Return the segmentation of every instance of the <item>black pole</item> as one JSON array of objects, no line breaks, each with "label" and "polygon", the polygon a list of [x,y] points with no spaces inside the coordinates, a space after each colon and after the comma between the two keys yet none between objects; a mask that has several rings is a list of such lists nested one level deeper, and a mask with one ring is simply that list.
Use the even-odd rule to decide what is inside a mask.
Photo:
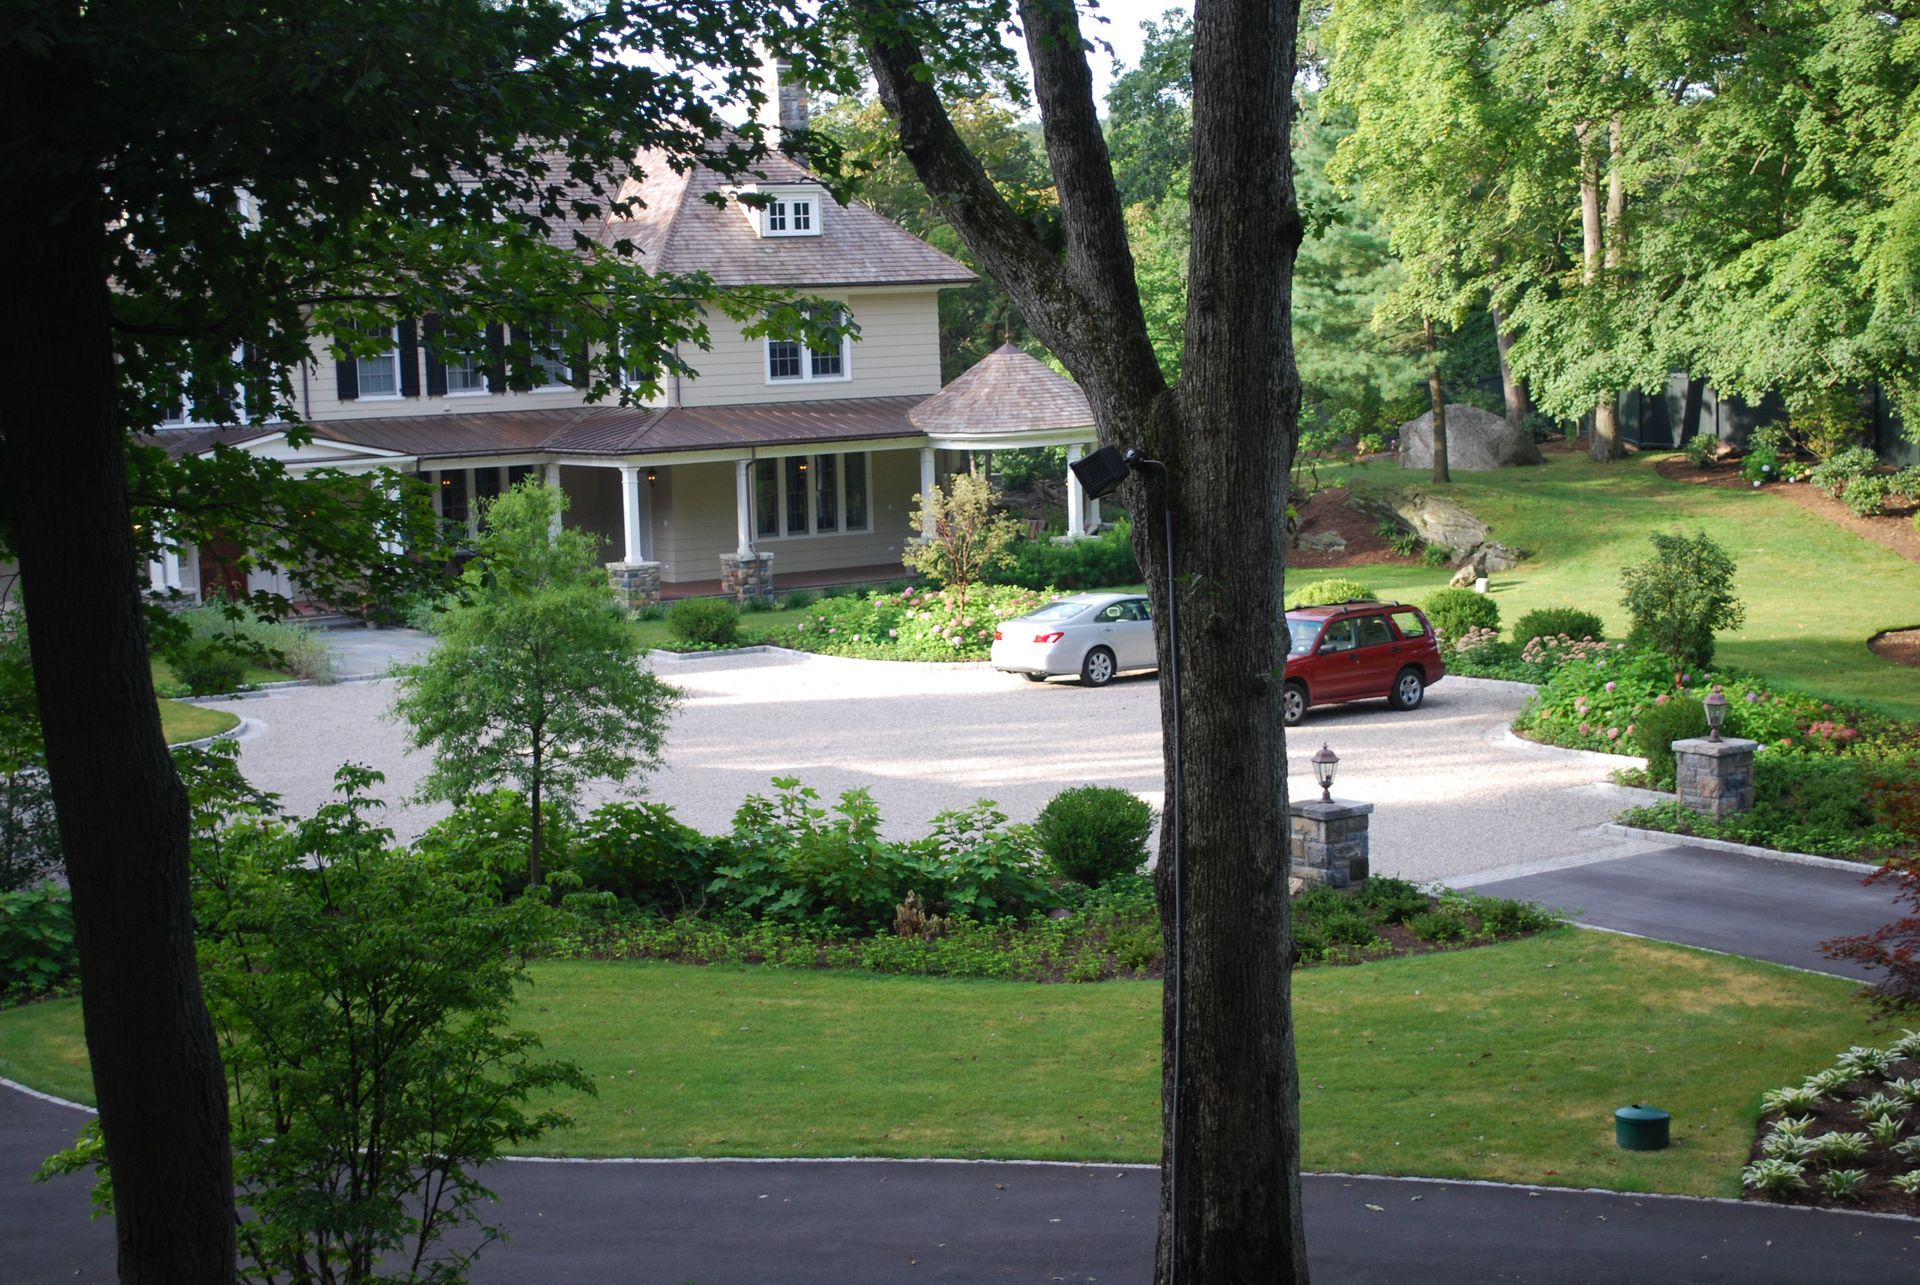
[{"label": "black pole", "polygon": [[1178,1278],[1178,1179],[1180,1144],[1180,1103],[1183,1066],[1182,1050],[1183,1012],[1183,864],[1181,706],[1175,541],[1175,515],[1169,504],[1163,504],[1169,641],[1169,673],[1172,689],[1171,796],[1168,809],[1172,834],[1173,957],[1169,974],[1173,987],[1172,1087],[1169,1171],[1169,1285]]}]

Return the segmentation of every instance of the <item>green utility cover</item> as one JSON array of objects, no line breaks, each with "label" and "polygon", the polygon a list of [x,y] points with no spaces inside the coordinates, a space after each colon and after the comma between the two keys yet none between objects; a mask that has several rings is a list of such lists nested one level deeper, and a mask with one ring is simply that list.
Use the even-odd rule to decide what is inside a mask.
[{"label": "green utility cover", "polygon": [[1622,1149],[1634,1151],[1650,1151],[1666,1149],[1670,1141],[1670,1113],[1655,1107],[1633,1104],[1616,1110],[1615,1115],[1617,1145]]}]

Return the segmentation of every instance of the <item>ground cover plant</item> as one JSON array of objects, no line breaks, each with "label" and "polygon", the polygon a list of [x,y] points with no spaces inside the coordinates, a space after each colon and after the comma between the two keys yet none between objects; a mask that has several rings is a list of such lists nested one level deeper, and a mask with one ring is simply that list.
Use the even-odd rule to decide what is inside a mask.
[{"label": "ground cover plant", "polygon": [[[1722,1196],[1737,1195],[1764,1093],[1869,1036],[1871,1026],[1850,982],[1638,940],[1565,930],[1485,948],[1302,972],[1295,980],[1306,1167]],[[525,1151],[584,1156],[955,1156],[1153,1162],[1159,1154],[1159,985],[1151,980],[1086,987],[670,964],[535,961],[511,1022],[541,1035],[547,1055],[578,1062],[598,1091],[543,1099],[574,1122]],[[0,1074],[84,1102],[89,1092],[75,1000],[57,1000],[0,1012]],[[1677,1145],[1665,1152],[1622,1152],[1612,1143],[1612,1108],[1638,1100],[1672,1111]]]},{"label": "ground cover plant", "polygon": [[1762,1100],[1763,1117],[1741,1183],[1750,1197],[1774,1202],[1872,1210],[1920,1216],[1920,1032],[1909,1030],[1887,1043],[1851,1046],[1830,1065],[1799,1082],[1770,1090]]},{"label": "ground cover plant", "polygon": [[[1540,467],[1456,474],[1448,494],[1491,525],[1500,540],[1534,551],[1521,566],[1492,576],[1488,592],[1512,621],[1537,608],[1575,606],[1601,617],[1608,638],[1626,638],[1631,622],[1620,602],[1619,568],[1646,559],[1649,531],[1676,530],[1707,533],[1737,564],[1735,587],[1746,610],[1746,623],[1717,637],[1715,663],[1764,676],[1775,686],[1820,691],[1836,702],[1857,703],[1909,718],[1920,718],[1920,671],[1894,665],[1868,651],[1863,642],[1884,629],[1912,624],[1913,604],[1920,601],[1920,567],[1770,493],[1688,485],[1658,476],[1650,454],[1598,466],[1577,455],[1550,454]],[[1446,584],[1446,572],[1405,563],[1349,568],[1378,594],[1415,601]],[[1376,470],[1333,467],[1327,483],[1363,489],[1399,481]]]}]

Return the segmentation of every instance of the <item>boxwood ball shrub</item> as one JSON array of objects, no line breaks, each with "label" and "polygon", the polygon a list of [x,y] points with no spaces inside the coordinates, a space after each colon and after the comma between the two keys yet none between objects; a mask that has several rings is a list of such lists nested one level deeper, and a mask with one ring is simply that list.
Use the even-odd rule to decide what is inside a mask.
[{"label": "boxwood ball shrub", "polygon": [[1290,608],[1338,604],[1351,600],[1371,600],[1374,596],[1372,589],[1362,582],[1353,579],[1333,578],[1303,584],[1285,594],[1285,608]]},{"label": "boxwood ball shrub", "polygon": [[1654,701],[1639,708],[1633,724],[1635,749],[1647,759],[1647,775],[1656,788],[1664,788],[1675,779],[1676,757],[1671,747],[1674,741],[1706,736],[1708,726],[1702,702],[1690,695],[1661,693]]},{"label": "boxwood ball shrub", "polygon": [[1600,640],[1604,639],[1604,626],[1600,618],[1593,613],[1575,608],[1541,608],[1527,613],[1518,619],[1513,627],[1512,638],[1515,643],[1523,646],[1534,638],[1557,638],[1562,634],[1575,641],[1587,639]]},{"label": "boxwood ball shrub", "polygon": [[690,643],[709,645],[726,645],[735,641],[738,634],[739,614],[737,606],[731,601],[714,598],[686,598],[675,602],[667,613],[668,630],[679,640]]},{"label": "boxwood ball shrub", "polygon": [[1153,825],[1153,811],[1144,800],[1124,789],[1088,785],[1064,790],[1048,803],[1035,822],[1034,833],[1042,851],[1060,877],[1095,887],[1112,878],[1137,872],[1147,859],[1147,840]]},{"label": "boxwood ball shrub", "polygon": [[1477,629],[1497,632],[1501,623],[1498,604],[1485,595],[1466,589],[1449,589],[1438,590],[1421,604],[1422,609],[1438,633],[1444,647],[1453,648],[1470,632]]}]

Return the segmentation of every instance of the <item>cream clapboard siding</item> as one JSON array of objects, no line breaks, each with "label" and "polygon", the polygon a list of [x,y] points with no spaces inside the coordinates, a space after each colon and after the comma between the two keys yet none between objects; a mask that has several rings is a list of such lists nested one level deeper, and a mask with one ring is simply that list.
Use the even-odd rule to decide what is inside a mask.
[{"label": "cream clapboard siding", "polygon": [[[736,465],[729,463],[675,465],[662,469],[655,490],[655,548],[665,583],[716,580],[720,574],[720,556],[735,552],[738,544],[736,504]],[[911,531],[912,498],[919,485],[919,455],[917,449],[868,452],[871,531],[860,533],[755,539],[756,550],[773,554],[776,588],[783,573],[800,573],[847,567],[897,563]]]},{"label": "cream clapboard siding", "polygon": [[[586,404],[584,392],[567,385],[535,391],[501,393],[463,393],[440,396],[398,397],[363,397],[343,402],[339,397],[335,360],[325,339],[316,339],[312,347],[313,363],[306,375],[306,385],[303,391],[298,373],[295,377],[296,402],[301,402],[306,417],[315,421],[577,408]],[[420,355],[421,387],[426,386],[424,349]],[[610,399],[595,404],[611,405]]]},{"label": "cream clapboard siding", "polygon": [[849,347],[850,379],[770,383],[766,378],[765,341],[744,339],[740,325],[721,315],[709,316],[713,350],[686,353],[699,378],[682,382],[682,404],[700,406],[934,394],[940,387],[937,290],[907,291],[818,291],[819,296],[844,301],[862,331]]}]

